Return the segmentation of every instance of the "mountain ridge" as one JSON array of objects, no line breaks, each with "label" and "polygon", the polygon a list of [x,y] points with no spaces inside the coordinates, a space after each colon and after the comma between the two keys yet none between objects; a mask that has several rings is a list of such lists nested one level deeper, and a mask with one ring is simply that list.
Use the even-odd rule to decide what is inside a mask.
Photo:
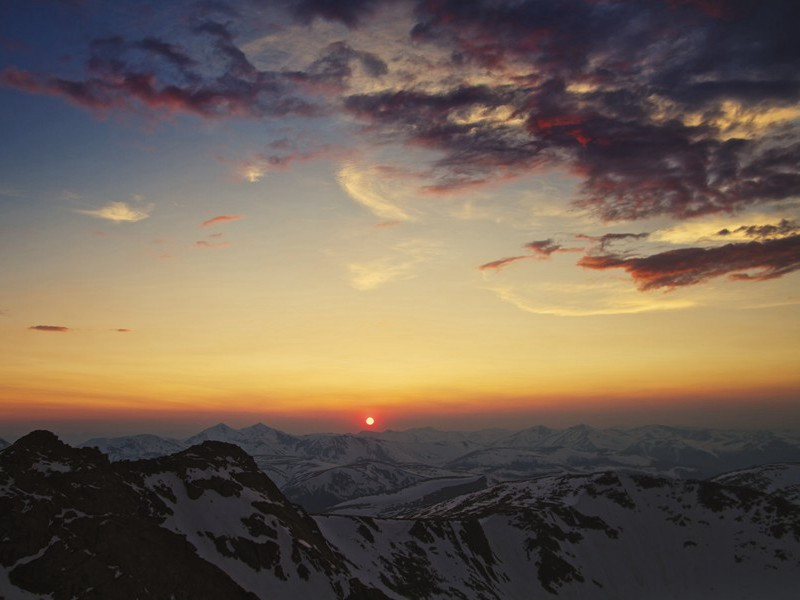
[{"label": "mountain ridge", "polygon": [[49,432],[32,432],[0,454],[0,597],[24,597],[23,590],[58,600],[72,598],[328,598],[356,600],[451,599],[523,600],[537,594],[594,600],[674,597],[715,599],[768,597],[777,600],[794,598],[800,557],[800,506],[774,494],[742,486],[611,471],[583,474],[559,474],[469,489],[393,518],[346,515],[311,515],[288,501],[247,452],[233,444],[210,440],[162,458],[112,462],[97,449],[69,447]]},{"label": "mountain ridge", "polygon": [[150,458],[178,451],[198,441],[215,440],[237,444],[254,457],[259,465],[291,499],[314,511],[324,511],[340,504],[378,493],[392,494],[413,483],[448,477],[486,477],[489,483],[555,473],[586,473],[605,469],[630,470],[688,478],[705,478],[763,463],[800,461],[800,436],[775,432],[722,430],[660,426],[600,429],[581,424],[560,430],[537,425],[514,433],[496,429],[473,432],[449,432],[428,428],[382,432],[367,431],[356,434],[289,434],[260,423],[238,430],[221,423],[182,440],[142,435],[117,438],[96,438],[81,445],[99,447],[113,460]]}]

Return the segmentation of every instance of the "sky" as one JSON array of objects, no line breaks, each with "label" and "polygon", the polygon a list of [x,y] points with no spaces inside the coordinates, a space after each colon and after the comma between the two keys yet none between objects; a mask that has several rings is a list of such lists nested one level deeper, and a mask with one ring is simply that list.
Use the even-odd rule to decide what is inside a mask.
[{"label": "sky", "polygon": [[184,434],[219,421],[241,426],[260,421],[291,432],[360,430],[370,415],[379,430],[431,425],[442,429],[659,423],[727,427],[800,427],[800,37],[800,5],[794,0],[308,0],[170,1],[31,0],[0,5],[0,438],[44,426],[73,435],[145,432]]}]

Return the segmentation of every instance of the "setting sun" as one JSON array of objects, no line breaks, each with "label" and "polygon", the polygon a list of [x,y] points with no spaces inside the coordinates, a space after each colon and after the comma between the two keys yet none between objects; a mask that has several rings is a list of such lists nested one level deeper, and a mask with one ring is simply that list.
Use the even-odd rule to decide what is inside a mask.
[{"label": "setting sun", "polygon": [[367,417],[365,420],[365,421],[368,426],[372,426],[373,425],[375,421],[373,417]]}]

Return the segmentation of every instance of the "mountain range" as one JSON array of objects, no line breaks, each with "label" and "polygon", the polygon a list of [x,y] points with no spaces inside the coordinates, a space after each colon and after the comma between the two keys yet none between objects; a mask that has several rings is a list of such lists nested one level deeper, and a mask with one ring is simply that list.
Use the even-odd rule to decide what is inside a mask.
[{"label": "mountain range", "polygon": [[[798,464],[767,465],[700,480],[619,469],[587,473],[560,473],[492,483],[483,475],[449,478],[456,485],[437,486],[434,477],[406,486],[407,497],[383,505],[404,508],[393,517],[338,513],[313,515],[289,500],[239,445],[207,439],[164,457],[113,461],[94,447],[72,448],[47,431],[35,431],[0,452],[0,597],[7,599],[249,598],[290,599],[300,598],[364,600],[407,599],[518,600],[543,597],[594,599],[728,598],[796,599],[800,556],[800,506],[793,500],[798,480]],[[348,451],[359,443],[327,444],[323,435],[321,447]],[[353,436],[370,444],[382,438]]]},{"label": "mountain range", "polygon": [[415,485],[430,489],[495,483],[556,473],[580,474],[606,470],[639,472],[670,477],[704,479],[757,464],[800,462],[800,435],[792,432],[740,431],[651,426],[622,429],[602,429],[581,425],[559,430],[538,426],[516,432],[495,429],[471,432],[438,431],[430,428],[380,432],[367,431],[356,434],[323,434],[293,435],[259,424],[237,430],[221,423],[183,440],[146,435],[94,439],[83,442],[82,447],[97,447],[114,461],[157,457],[177,452],[204,441],[219,441],[235,444],[247,452],[290,500],[313,512],[336,512],[341,504],[351,507],[356,499],[396,492]]}]

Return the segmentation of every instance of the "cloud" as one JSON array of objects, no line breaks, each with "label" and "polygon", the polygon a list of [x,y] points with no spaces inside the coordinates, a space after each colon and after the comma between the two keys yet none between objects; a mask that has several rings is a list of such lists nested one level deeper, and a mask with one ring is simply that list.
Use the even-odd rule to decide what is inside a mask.
[{"label": "cloud", "polygon": [[148,218],[154,207],[153,203],[138,209],[137,209],[122,201],[113,201],[98,209],[88,210],[77,210],[76,212],[98,218],[112,221],[116,223],[131,222],[137,222]]},{"label": "cloud", "polygon": [[482,271],[491,270],[499,270],[510,264],[520,260],[536,258],[542,260],[549,259],[551,255],[557,252],[574,252],[582,250],[578,248],[566,248],[550,239],[529,242],[523,246],[533,253],[528,255],[508,257],[483,264],[478,269]]},{"label": "cloud", "polygon": [[388,228],[395,227],[399,225],[403,224],[404,221],[384,221],[374,225],[375,228]]},{"label": "cloud", "polygon": [[127,333],[132,331],[131,329],[125,328],[117,328],[113,330],[113,331],[121,333]]},{"label": "cloud", "polygon": [[341,186],[351,198],[369,210],[378,217],[389,221],[402,222],[414,220],[410,212],[399,204],[407,200],[403,187],[398,187],[396,179],[378,166],[372,166],[364,167],[351,162],[344,164],[338,172],[337,178]]},{"label": "cloud", "polygon": [[483,271],[488,270],[499,270],[512,263],[520,260],[533,258],[529,255],[524,255],[522,256],[518,256],[508,257],[489,262],[484,264],[479,267],[479,270]]},{"label": "cloud", "polygon": [[[235,164],[234,168],[238,176],[253,184],[260,181],[267,173],[287,169],[293,164],[333,157],[341,159],[348,155],[350,151],[346,149],[329,145],[324,145],[308,150],[301,150],[294,148],[292,143],[285,140],[280,140],[272,143],[270,152],[260,152],[246,159]],[[222,158],[223,162],[229,162]]]},{"label": "cloud", "polygon": [[612,282],[594,282],[587,284],[535,284],[488,288],[502,300],[527,313],[564,317],[588,317],[627,314],[636,314],[687,309],[698,305],[694,300],[658,297],[640,294],[636,290],[626,289]]},{"label": "cloud", "polygon": [[201,249],[222,250],[226,249],[230,247],[230,242],[212,242],[205,240],[199,240],[194,242],[194,246]]},{"label": "cloud", "polygon": [[157,113],[188,113],[207,118],[238,117],[282,117],[292,115],[311,116],[319,110],[297,93],[297,85],[287,73],[257,70],[236,44],[236,37],[226,24],[205,20],[182,34],[193,41],[191,45],[204,49],[197,57],[190,56],[181,45],[149,36],[139,40],[128,40],[118,35],[95,39],[90,42],[85,78],[68,79],[48,74],[39,74],[11,67],[0,72],[0,84],[31,93],[60,96],[75,104],[95,111],[126,110],[138,113],[150,111]]},{"label": "cloud", "polygon": [[349,27],[355,27],[381,3],[379,0],[299,0],[291,3],[291,9],[294,16],[302,22],[309,23],[316,18],[340,22]]},{"label": "cloud", "polygon": [[[800,192],[799,149],[795,123],[800,90],[792,29],[784,24],[798,16],[796,4],[782,0],[771,3],[768,12],[740,5],[721,19],[703,3],[505,2],[446,0],[417,4],[413,39],[418,43],[452,48],[452,76],[436,89],[384,90],[347,97],[344,106],[376,131],[442,152],[434,171],[437,180],[429,190],[455,190],[517,176],[545,166],[568,166],[585,181],[579,203],[607,220],[632,220],[664,215],[681,218],[736,211],[760,203],[794,197]],[[479,65],[499,75],[472,86],[456,73]],[[474,114],[506,114],[505,119],[465,119]],[[732,135],[747,129],[747,136]]]},{"label": "cloud", "polygon": [[[406,182],[375,165],[343,164],[337,180],[350,197],[384,221],[401,222],[419,218],[419,194],[459,194],[555,168],[582,181],[573,205],[606,222],[669,218],[685,222],[750,212],[800,197],[800,68],[796,30],[800,9],[796,0],[769,0],[766,4],[723,0],[667,0],[650,2],[474,0],[396,1],[392,0],[300,0],[272,5],[277,31],[292,17],[294,44],[284,47],[277,34],[253,40],[253,23],[263,23],[263,9],[247,2],[233,10],[198,8],[159,33],[111,35],[89,41],[86,62],[66,76],[11,67],[0,71],[1,84],[30,93],[54,95],[96,112],[125,111],[152,116],[188,113],[208,119],[328,116],[372,149],[401,148],[419,160]],[[660,229],[647,240],[699,244],[792,237],[793,231],[742,230],[723,225],[689,242],[690,231]],[[255,183],[271,169],[289,165],[300,154],[269,151],[243,167],[242,176]],[[309,25],[310,36],[320,41],[298,59],[300,23]],[[590,237],[602,257],[617,243],[644,238]],[[397,30],[381,21],[388,15],[396,16]],[[743,246],[742,252],[759,254],[758,246]],[[528,248],[539,256],[549,256],[546,249]]]},{"label": "cloud", "polygon": [[392,247],[390,256],[377,258],[364,262],[351,263],[347,265],[351,285],[358,290],[367,291],[371,290],[393,281],[412,279],[416,276],[416,272],[419,266],[436,258],[443,255],[444,251],[440,244],[427,242],[422,240],[408,240]]},{"label": "cloud", "polygon": [[627,258],[612,254],[585,256],[577,264],[588,269],[602,270],[619,268],[625,270],[633,279],[641,291],[662,288],[674,288],[698,284],[727,274],[731,279],[761,281],[778,278],[800,269],[800,234],[784,238],[729,244],[713,248],[687,248],[672,250],[644,257]]},{"label": "cloud", "polygon": [[228,222],[240,220],[246,217],[244,215],[220,215],[205,221],[200,224],[200,228],[206,228],[214,226],[220,224]]},{"label": "cloud", "polygon": [[556,243],[551,239],[528,242],[525,247],[533,252],[535,256],[545,259],[550,257],[553,253],[560,252],[569,252],[576,251],[576,249],[565,248],[559,244]]},{"label": "cloud", "polygon": [[732,230],[724,228],[717,232],[717,236],[727,237],[739,234],[749,238],[764,239],[772,239],[784,237],[797,234],[800,230],[800,226],[793,220],[782,219],[777,225],[765,224],[767,225],[756,225],[740,226]]},{"label": "cloud", "polygon": [[581,234],[576,235],[576,238],[590,241],[596,243],[600,251],[605,251],[609,245],[619,241],[628,240],[638,240],[647,238],[650,234],[645,232],[643,233],[609,233],[598,236],[596,236]]},{"label": "cloud", "polygon": [[46,325],[37,325],[28,327],[29,330],[41,331],[46,332],[57,332],[62,333],[72,331],[69,327],[62,326]]}]

